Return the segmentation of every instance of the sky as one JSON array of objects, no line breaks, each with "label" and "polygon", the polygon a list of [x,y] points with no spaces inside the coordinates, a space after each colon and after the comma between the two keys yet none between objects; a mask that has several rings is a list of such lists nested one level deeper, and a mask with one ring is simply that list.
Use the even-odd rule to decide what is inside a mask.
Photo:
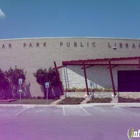
[{"label": "sky", "polygon": [[95,37],[128,38],[140,38],[140,0],[0,0],[0,39],[16,38],[53,37]]}]

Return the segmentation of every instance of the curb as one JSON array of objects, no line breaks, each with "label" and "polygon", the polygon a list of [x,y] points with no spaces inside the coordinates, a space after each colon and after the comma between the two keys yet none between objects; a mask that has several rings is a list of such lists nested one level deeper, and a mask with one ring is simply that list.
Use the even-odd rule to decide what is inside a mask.
[{"label": "curb", "polygon": [[6,100],[0,100],[0,102],[9,102],[16,101],[16,99],[10,99]]},{"label": "curb", "polygon": [[121,107],[140,107],[140,103],[91,103],[90,105],[86,104],[82,106],[87,107],[116,107],[114,106]]},{"label": "curb", "polygon": [[0,107],[59,107],[59,105],[58,105],[53,104],[55,105],[51,104],[53,105],[49,104],[49,105],[44,104],[46,105],[40,104],[0,104]]},{"label": "curb", "polygon": [[56,107],[71,106],[71,107],[74,106],[89,107],[115,107],[113,106],[122,107],[140,107],[140,103],[88,103],[90,104],[85,104],[71,105],[65,105],[51,104],[47,105],[39,104],[0,104],[0,107],[28,107],[26,106],[35,107]]},{"label": "curb", "polygon": [[59,105],[56,103],[58,103],[64,99],[65,98],[61,98],[51,103],[50,105]]}]

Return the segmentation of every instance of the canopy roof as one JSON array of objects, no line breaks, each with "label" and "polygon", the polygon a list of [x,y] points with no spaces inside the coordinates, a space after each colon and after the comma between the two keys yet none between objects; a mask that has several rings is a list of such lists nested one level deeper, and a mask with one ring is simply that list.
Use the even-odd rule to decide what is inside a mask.
[{"label": "canopy roof", "polygon": [[79,60],[66,61],[62,61],[62,66],[57,67],[55,63],[55,68],[57,72],[59,70],[57,69],[64,67],[68,65],[79,65],[83,66],[80,68],[84,70],[84,74],[86,86],[87,95],[89,95],[88,88],[87,77],[86,73],[86,69],[95,65],[105,65],[109,66],[106,68],[109,69],[111,78],[112,86],[114,94],[115,97],[116,93],[115,88],[113,75],[112,71],[112,67],[113,68],[119,65],[136,65],[139,69],[140,67],[140,57],[122,57],[118,58],[107,58],[95,59]]},{"label": "canopy roof", "polygon": [[62,61],[62,65],[64,66],[65,65],[84,65],[82,64],[87,65],[109,65],[109,61],[111,64],[112,65],[140,65],[140,57],[122,57],[118,58],[107,58],[95,59],[79,60],[66,61]]}]

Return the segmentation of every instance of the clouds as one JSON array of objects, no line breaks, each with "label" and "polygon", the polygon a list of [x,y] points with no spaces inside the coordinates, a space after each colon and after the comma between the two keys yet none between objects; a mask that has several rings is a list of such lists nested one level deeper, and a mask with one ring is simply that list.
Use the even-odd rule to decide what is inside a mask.
[{"label": "clouds", "polygon": [[4,12],[0,9],[0,19],[3,18],[5,18],[5,16]]}]

